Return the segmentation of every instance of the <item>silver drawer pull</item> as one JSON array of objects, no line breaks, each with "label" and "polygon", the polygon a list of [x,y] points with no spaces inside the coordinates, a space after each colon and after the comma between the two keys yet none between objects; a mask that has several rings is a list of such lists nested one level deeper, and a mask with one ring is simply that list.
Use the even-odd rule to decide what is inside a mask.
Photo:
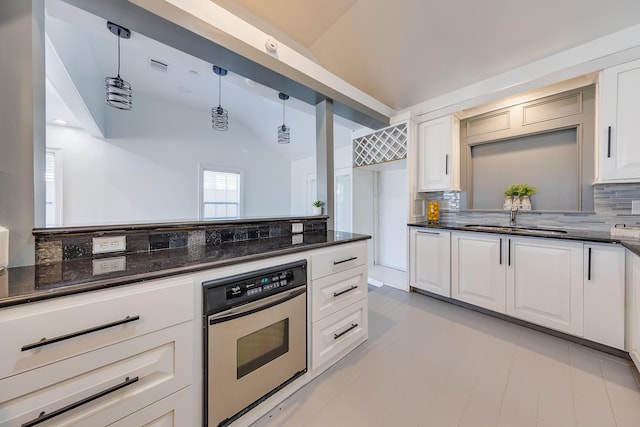
[{"label": "silver drawer pull", "polygon": [[352,285],[352,286],[348,288],[338,292],[334,292],[333,295],[333,297],[337,297],[344,294],[352,291],[358,288],[358,286],[356,285]]},{"label": "silver drawer pull", "polygon": [[78,407],[130,385],[139,381],[139,377],[132,378],[126,377],[125,381],[119,384],[99,392],[95,394],[49,413],[41,412],[38,417],[21,425],[21,427],[31,427],[53,418]]},{"label": "silver drawer pull", "polygon": [[351,326],[344,331],[340,333],[336,334],[334,334],[334,340],[338,339],[359,326],[357,323],[352,323]]},{"label": "silver drawer pull", "polygon": [[440,233],[438,232],[421,231],[416,231],[418,232],[416,233],[423,234],[440,235]]},{"label": "silver drawer pull", "polygon": [[139,320],[141,316],[137,315],[135,316],[127,316],[125,319],[78,331],[56,337],[48,339],[44,338],[37,342],[25,345],[21,349],[21,351],[26,351],[48,345],[58,342],[94,332]]},{"label": "silver drawer pull", "polygon": [[336,265],[344,263],[355,260],[359,257],[352,257],[339,261],[334,261],[333,264]]}]

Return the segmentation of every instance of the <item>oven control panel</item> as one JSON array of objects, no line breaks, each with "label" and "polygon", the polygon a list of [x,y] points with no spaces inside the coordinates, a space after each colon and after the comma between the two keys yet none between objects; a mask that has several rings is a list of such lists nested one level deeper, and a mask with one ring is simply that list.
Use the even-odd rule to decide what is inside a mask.
[{"label": "oven control panel", "polygon": [[306,259],[295,262],[220,279],[203,282],[203,315],[209,315],[240,305],[253,301],[306,284],[307,280],[306,273]]},{"label": "oven control panel", "polygon": [[236,283],[226,287],[226,301],[259,295],[286,286],[294,280],[294,274],[293,270],[286,270],[277,272],[239,283]]}]

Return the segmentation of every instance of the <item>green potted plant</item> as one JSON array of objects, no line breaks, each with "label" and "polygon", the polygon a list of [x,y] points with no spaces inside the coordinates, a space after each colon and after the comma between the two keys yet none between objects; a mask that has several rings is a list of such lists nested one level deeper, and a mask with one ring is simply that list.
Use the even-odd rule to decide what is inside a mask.
[{"label": "green potted plant", "polygon": [[520,204],[519,197],[519,184],[513,184],[505,189],[504,193],[505,197],[505,201],[503,205],[503,210],[511,210],[515,203],[518,208]]},{"label": "green potted plant", "polygon": [[526,210],[531,210],[531,206],[532,208],[530,197],[534,195],[537,190],[537,186],[531,186],[527,184],[519,184],[519,194],[521,198],[521,209]]},{"label": "green potted plant", "polygon": [[313,209],[313,214],[316,215],[321,215],[322,213],[322,207],[324,203],[322,202],[323,201],[317,200],[312,203]]}]

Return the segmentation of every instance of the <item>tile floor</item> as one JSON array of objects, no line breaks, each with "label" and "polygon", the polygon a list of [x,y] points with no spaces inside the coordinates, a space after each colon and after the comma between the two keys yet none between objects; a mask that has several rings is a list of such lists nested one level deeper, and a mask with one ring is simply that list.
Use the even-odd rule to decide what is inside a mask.
[{"label": "tile floor", "polygon": [[297,392],[256,423],[253,427],[293,427],[462,426],[559,426],[640,426],[640,391],[635,380],[631,362],[555,337],[415,293],[408,293],[387,286],[369,289],[369,340],[330,369]]}]

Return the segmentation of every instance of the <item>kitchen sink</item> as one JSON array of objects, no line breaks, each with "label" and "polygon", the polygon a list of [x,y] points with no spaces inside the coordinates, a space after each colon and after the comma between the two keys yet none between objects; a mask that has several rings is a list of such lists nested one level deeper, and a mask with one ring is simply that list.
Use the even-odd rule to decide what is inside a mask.
[{"label": "kitchen sink", "polygon": [[534,227],[507,226],[493,225],[488,225],[470,224],[465,226],[465,228],[481,231],[492,231],[499,232],[523,234],[540,235],[563,235],[568,232],[564,230]]}]

